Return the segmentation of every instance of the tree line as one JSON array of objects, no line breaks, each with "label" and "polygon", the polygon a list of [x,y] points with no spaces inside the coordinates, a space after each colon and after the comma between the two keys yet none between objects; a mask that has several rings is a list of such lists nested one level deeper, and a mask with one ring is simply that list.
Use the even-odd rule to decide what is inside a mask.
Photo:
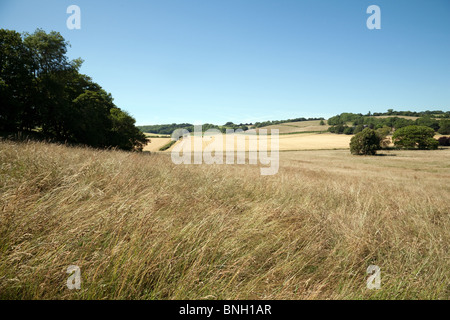
[{"label": "tree line", "polygon": [[0,131],[4,134],[19,132],[27,132],[43,138],[100,148],[116,148],[124,150],[141,150],[147,142],[145,135],[135,126],[135,119],[114,104],[112,96],[104,90],[88,76],[79,72],[82,63],[81,59],[69,60],[67,53],[68,42],[56,31],[48,33],[38,28],[33,34],[26,33],[22,34],[12,30],[0,29]]},{"label": "tree line", "polygon": [[[180,124],[172,123],[174,124],[152,125],[141,126],[137,127],[143,132],[148,133],[158,134],[171,135],[175,130],[180,129],[184,129],[191,133],[194,132],[194,124],[184,123]],[[231,122],[229,122],[222,126],[216,125],[207,123],[202,125],[202,133],[210,129],[216,129],[222,132],[222,133],[226,133],[227,129],[247,131],[249,129],[248,124],[241,124],[237,125]]]},{"label": "tree line", "polygon": [[[409,149],[434,150],[438,149],[439,145],[446,146],[450,146],[450,137],[440,137],[439,140],[434,139],[435,132],[431,127],[416,125],[411,125],[397,129],[392,136],[392,141],[395,147],[399,149]],[[391,141],[387,137],[388,132],[381,129],[374,130],[369,128],[366,128],[353,136],[350,143],[350,152],[355,155],[375,155],[377,151],[387,147]]]},{"label": "tree line", "polygon": [[[377,118],[373,116],[369,116],[360,114],[346,113],[341,114],[333,117],[328,120],[328,123],[331,127],[327,130],[332,133],[343,134],[355,134],[361,132],[366,128],[377,129],[387,127],[393,130],[413,125],[428,127],[441,134],[450,134],[450,119],[443,117],[439,118],[435,118],[430,115],[426,115],[418,118],[415,120],[397,117],[398,116],[392,116],[385,118]],[[441,115],[445,115],[448,114],[441,111]],[[347,125],[351,122],[351,126]]]}]

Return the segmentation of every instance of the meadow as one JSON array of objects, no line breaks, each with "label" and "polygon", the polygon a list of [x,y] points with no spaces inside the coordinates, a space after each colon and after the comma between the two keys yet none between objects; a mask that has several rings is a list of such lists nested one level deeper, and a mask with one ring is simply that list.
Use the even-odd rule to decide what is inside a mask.
[{"label": "meadow", "polygon": [[[450,299],[450,264],[449,255],[450,233],[450,149],[431,151],[385,151],[379,156],[368,157],[352,156],[348,150],[327,150],[280,152],[280,170],[276,176],[261,176],[257,165],[173,165],[167,153],[143,154],[69,147],[61,145],[32,142],[21,143],[2,141],[0,145],[0,299]],[[381,267],[381,290],[366,289],[366,269],[370,264]],[[82,285],[80,290],[68,290],[66,269],[71,264],[81,268]]]}]

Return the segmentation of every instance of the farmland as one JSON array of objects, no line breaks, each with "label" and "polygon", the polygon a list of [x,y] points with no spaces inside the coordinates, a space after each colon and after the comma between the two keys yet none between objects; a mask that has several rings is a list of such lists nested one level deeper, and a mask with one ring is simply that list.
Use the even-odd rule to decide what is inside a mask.
[{"label": "farmland", "polygon": [[[328,150],[281,152],[279,174],[268,177],[261,176],[256,165],[174,165],[166,153],[148,155],[115,151],[104,151],[33,142],[21,143],[0,141],[0,186],[1,190],[0,233],[0,298],[39,299],[449,299],[450,201],[448,197],[450,190],[450,149],[431,151],[383,151],[383,157],[353,157],[347,150]],[[370,264],[378,265],[383,273],[381,290],[367,290],[366,285],[366,269]],[[67,291],[65,271],[70,264],[81,268],[82,288],[77,291]]]}]

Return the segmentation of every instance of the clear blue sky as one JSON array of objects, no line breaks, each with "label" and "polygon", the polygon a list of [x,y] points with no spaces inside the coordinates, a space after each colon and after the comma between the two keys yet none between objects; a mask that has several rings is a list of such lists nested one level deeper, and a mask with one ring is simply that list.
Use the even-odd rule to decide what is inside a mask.
[{"label": "clear blue sky", "polygon": [[[139,125],[178,122],[205,123],[250,122],[298,117],[327,117],[343,112],[385,111],[390,108],[417,111],[431,109],[450,110],[450,0],[411,1],[401,0],[305,0],[160,0],[156,1],[52,0],[0,0],[0,28],[31,32],[38,28],[59,31],[72,45],[68,53],[71,58],[82,57],[85,61],[81,71],[89,75],[114,97],[117,105],[133,114]],[[367,7],[374,4],[381,7],[381,30],[370,30],[366,28]],[[81,8],[81,30],[66,29],[67,7],[73,3]]]}]

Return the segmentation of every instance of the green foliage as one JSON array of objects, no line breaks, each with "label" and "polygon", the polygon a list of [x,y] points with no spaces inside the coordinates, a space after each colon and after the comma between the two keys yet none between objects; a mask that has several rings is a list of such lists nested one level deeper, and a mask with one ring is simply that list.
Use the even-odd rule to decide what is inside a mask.
[{"label": "green foliage", "polygon": [[419,126],[426,126],[431,128],[436,131],[438,131],[440,127],[438,120],[432,118],[428,115],[417,119],[416,118],[415,124]]},{"label": "green foliage", "polygon": [[147,144],[147,140],[145,136],[135,125],[135,119],[126,112],[116,107],[110,109],[110,116],[112,127],[110,131],[110,137],[109,141],[111,147],[115,146],[121,149],[129,151],[133,150],[142,151],[143,147]]},{"label": "green foliage", "polygon": [[175,140],[171,140],[171,141],[159,149],[159,151],[165,151],[171,148],[177,141]]},{"label": "green foliage", "polygon": [[0,131],[9,132],[25,131],[30,132],[39,128],[44,137],[55,140],[83,144],[94,147],[115,147],[126,150],[141,150],[146,141],[145,136],[134,126],[135,120],[127,114],[114,105],[112,97],[90,78],[79,73],[82,62],[81,58],[70,61],[66,55],[68,44],[58,31],[47,33],[39,28],[32,34],[26,33],[22,35],[14,31],[0,29],[0,102],[2,106],[0,110]]},{"label": "green foliage", "polygon": [[446,120],[442,119],[444,120],[440,120],[439,124],[439,128],[438,132],[441,134],[445,135],[446,134],[450,134],[450,120]]},{"label": "green foliage", "polygon": [[388,137],[388,136],[391,132],[391,128],[387,126],[384,126],[384,127],[376,129],[376,133],[378,136],[380,140],[380,145],[383,149],[384,148],[388,147],[391,142],[391,141]]},{"label": "green foliage", "polygon": [[[387,113],[381,114],[376,113],[373,115],[387,115],[390,117],[384,118],[377,118],[369,115],[365,115],[349,113],[343,113],[333,117],[328,120],[328,124],[332,126],[328,131],[335,133],[343,133],[348,122],[352,123],[354,127],[353,133],[357,133],[362,131],[363,125],[372,129],[377,129],[385,127],[389,127],[393,130],[412,125],[418,125],[430,127],[434,130],[444,134],[450,133],[450,120],[444,119],[445,118],[450,117],[450,112],[436,111],[428,111],[419,113],[401,112],[397,112],[389,109]],[[420,115],[419,119],[413,120],[404,118],[400,118],[394,115],[405,115],[410,114]],[[443,118],[440,120],[437,118]]]},{"label": "green foliage", "polygon": [[348,135],[352,135],[354,130],[354,128],[352,127],[346,127],[343,132],[344,134]]},{"label": "green foliage", "polygon": [[393,138],[394,143],[396,147],[407,149],[416,149],[414,148],[423,149],[438,149],[438,140],[434,139],[435,131],[431,128],[425,126],[421,126],[413,125],[414,126],[409,126],[399,129],[394,133]]},{"label": "green foliage", "polygon": [[[173,124],[153,125],[141,126],[137,127],[143,132],[148,133],[161,134],[172,135],[173,132],[178,129],[184,129],[190,132],[194,132],[194,125],[187,123],[177,124]],[[228,122],[225,126],[219,126],[212,124],[207,123],[202,125],[202,133],[210,129],[219,129],[222,133],[226,133],[227,129],[237,130],[242,129],[240,130],[246,131],[249,129],[247,125],[242,124],[238,125],[233,124],[232,122]]]},{"label": "green foliage", "polygon": [[390,134],[391,130],[391,128],[387,126],[384,126],[384,127],[376,129],[376,133],[378,134],[381,139],[383,139]]},{"label": "green foliage", "polygon": [[376,116],[404,116],[419,117],[423,117],[428,116],[436,118],[450,118],[450,111],[446,111],[446,112],[439,110],[430,111],[430,110],[418,112],[410,111],[394,111],[393,109],[389,109],[388,112],[382,113],[374,113],[371,115]]},{"label": "green foliage", "polygon": [[363,131],[364,129],[364,125],[360,124],[356,126],[353,133],[356,134]]},{"label": "green foliage", "polygon": [[349,134],[349,135],[353,134],[354,128],[350,127],[346,126],[348,125],[338,124],[340,125],[332,126],[328,129],[329,132],[339,134]]},{"label": "green foliage", "polygon": [[357,155],[375,155],[380,148],[380,144],[381,140],[379,136],[374,129],[366,128],[361,132],[357,133],[351,140],[350,145],[350,150],[352,154]]}]

